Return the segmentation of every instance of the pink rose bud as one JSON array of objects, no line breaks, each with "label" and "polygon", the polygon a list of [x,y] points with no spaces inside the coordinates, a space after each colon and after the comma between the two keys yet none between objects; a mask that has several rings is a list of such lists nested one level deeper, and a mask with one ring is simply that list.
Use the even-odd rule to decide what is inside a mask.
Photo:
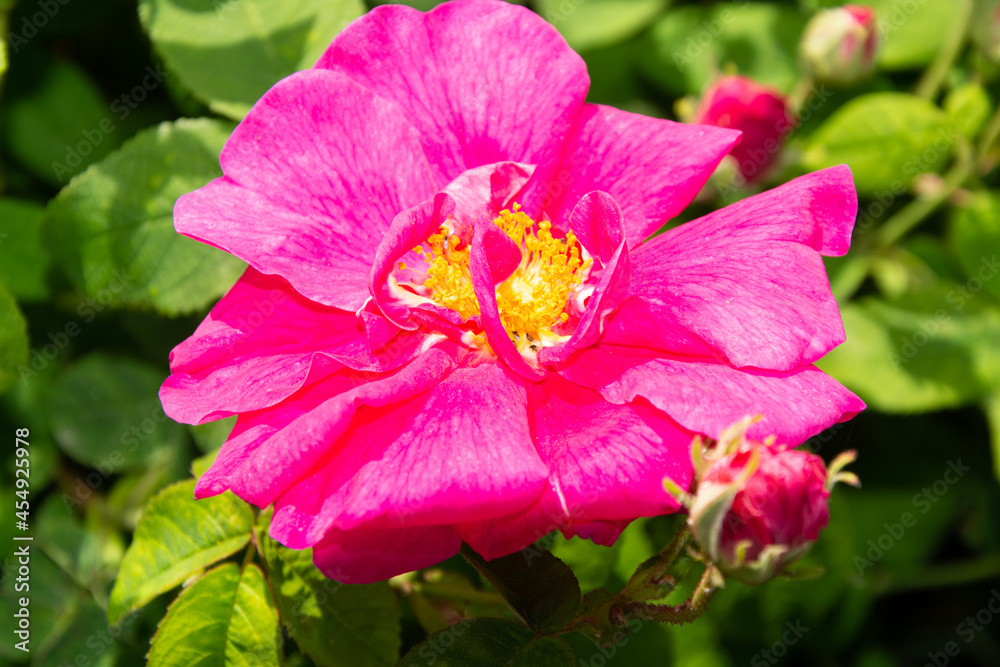
[{"label": "pink rose bud", "polygon": [[834,84],[851,84],[867,76],[873,71],[881,41],[874,10],[867,6],[847,5],[841,7],[820,11],[808,22],[800,44],[800,54],[806,66],[817,81]]},{"label": "pink rose bud", "polygon": [[840,470],[856,457],[853,451],[838,456],[828,470],[820,457],[803,450],[788,449],[746,440],[745,431],[751,422],[747,421],[730,428],[717,445],[700,458],[696,449],[695,464],[699,474],[695,493],[689,500],[689,524],[707,559],[716,565],[723,575],[751,584],[759,584],[785,571],[787,567],[806,553],[829,521],[829,490],[838,480],[857,485],[857,476]]},{"label": "pink rose bud", "polygon": [[775,161],[787,135],[796,124],[795,116],[788,108],[785,97],[777,90],[760,84],[749,78],[740,76],[725,76],[716,80],[705,92],[692,119],[695,123],[739,130],[743,133],[741,140],[731,151],[730,155],[737,161],[742,176],[749,182],[757,181]]}]

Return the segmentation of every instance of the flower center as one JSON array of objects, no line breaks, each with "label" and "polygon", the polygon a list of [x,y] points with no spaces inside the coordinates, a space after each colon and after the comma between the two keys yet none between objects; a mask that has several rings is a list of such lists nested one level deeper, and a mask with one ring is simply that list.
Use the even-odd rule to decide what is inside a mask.
[{"label": "flower center", "polygon": [[[522,260],[511,276],[496,288],[496,294],[500,317],[507,332],[519,350],[529,347],[534,350],[546,344],[554,344],[560,336],[551,330],[570,319],[565,310],[571,292],[581,284],[592,261],[583,260],[575,236],[571,230],[564,238],[555,238],[551,232],[551,222],[544,220],[537,222],[521,211],[516,203],[512,210],[503,209],[493,222],[523,249]],[[480,308],[472,285],[469,265],[470,248],[443,227],[427,239],[428,252],[421,247],[414,249],[419,254],[424,254],[429,266],[423,286],[428,289],[432,300],[457,312],[464,318],[480,314]]]}]

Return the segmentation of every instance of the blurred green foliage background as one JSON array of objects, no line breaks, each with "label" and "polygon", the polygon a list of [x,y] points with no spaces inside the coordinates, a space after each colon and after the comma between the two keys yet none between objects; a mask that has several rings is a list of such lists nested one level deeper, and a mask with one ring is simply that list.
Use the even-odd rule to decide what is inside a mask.
[{"label": "blurred green foliage background", "polygon": [[[217,155],[235,123],[278,78],[311,65],[342,26],[368,9],[357,0],[0,0],[0,76],[0,431],[4,434],[0,494],[0,663],[81,667],[144,664],[150,639],[178,589],[152,598],[124,624],[109,628],[106,612],[113,583],[143,508],[156,493],[191,476],[191,462],[219,447],[232,423],[190,428],[166,419],[156,397],[171,348],[185,338],[242,271],[242,263],[172,232],[173,200],[220,174]],[[873,0],[885,41],[876,74],[850,87],[816,89],[765,188],[812,169],[847,162],[854,171],[862,203],[851,254],[828,265],[849,338],[820,365],[868,401],[868,412],[809,441],[827,461],[844,449],[857,448],[863,489],[835,491],[830,525],[807,560],[828,570],[818,579],[772,582],[757,589],[730,582],[698,622],[681,628],[644,625],[616,647],[599,650],[582,638],[573,639],[579,665],[850,665],[1000,665],[1000,619],[987,606],[1000,587],[1000,349],[1000,207],[997,30],[990,21],[995,3],[947,0]],[[802,77],[796,49],[805,22],[824,2],[671,2],[667,0],[538,0],[530,6],[554,24],[586,59],[592,78],[591,101],[674,119],[719,71],[745,74],[793,95]],[[344,617],[324,630],[334,647],[321,655],[286,635],[281,653],[287,665],[387,665],[433,630],[466,614],[502,614],[502,605],[463,562],[455,560],[401,584],[312,591],[313,602]],[[572,566],[584,588],[620,589],[637,564],[667,543],[674,519],[637,520],[613,549],[556,538],[551,550]],[[15,478],[14,431],[31,429],[32,654],[13,649]],[[685,216],[692,217],[754,191],[729,187],[722,174]],[[376,651],[356,652],[364,634],[350,618],[375,618],[389,638]],[[273,609],[263,609],[263,622],[276,623]]]}]

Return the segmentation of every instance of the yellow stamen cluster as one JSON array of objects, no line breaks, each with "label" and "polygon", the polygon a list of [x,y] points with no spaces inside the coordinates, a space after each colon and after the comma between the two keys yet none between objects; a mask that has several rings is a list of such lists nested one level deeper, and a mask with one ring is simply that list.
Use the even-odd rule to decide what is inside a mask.
[{"label": "yellow stamen cluster", "polygon": [[[583,261],[573,232],[568,232],[565,238],[554,238],[549,220],[534,221],[515,204],[512,210],[503,210],[493,222],[523,249],[521,263],[511,276],[497,288],[496,293],[500,316],[505,328],[519,349],[530,347],[536,350],[543,340],[553,337],[551,328],[569,319],[565,307],[571,291],[580,285],[590,264],[590,260]],[[456,311],[465,318],[479,314],[479,305],[472,286],[469,265],[470,250],[443,228],[429,238],[426,243],[429,248],[427,277],[424,283],[434,301]],[[421,255],[426,251],[419,246],[415,251]]]}]

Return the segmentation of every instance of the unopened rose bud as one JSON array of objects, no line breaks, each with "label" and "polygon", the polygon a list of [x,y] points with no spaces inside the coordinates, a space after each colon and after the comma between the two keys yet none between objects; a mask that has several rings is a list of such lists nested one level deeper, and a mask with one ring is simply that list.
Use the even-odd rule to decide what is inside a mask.
[{"label": "unopened rose bud", "polygon": [[841,470],[855,457],[853,452],[842,454],[828,469],[821,458],[804,450],[786,449],[744,439],[749,421],[734,426],[702,459],[696,454],[697,485],[693,496],[689,496],[689,526],[707,558],[724,576],[752,584],[759,584],[779,574],[808,551],[828,522],[830,489],[838,480],[857,485],[857,477]]},{"label": "unopened rose bud", "polygon": [[786,98],[777,90],[760,84],[749,78],[740,76],[724,76],[715,81],[705,92],[692,119],[693,123],[703,124],[739,130],[743,133],[741,140],[732,150],[730,154],[737,162],[743,178],[748,182],[759,180],[776,160],[787,136],[797,123],[795,117],[788,108]]},{"label": "unopened rose bud", "polygon": [[825,83],[845,85],[858,81],[869,75],[874,69],[881,41],[874,10],[870,7],[857,5],[846,5],[841,7],[820,11],[808,22],[800,44],[800,54],[804,63],[816,80]]}]

